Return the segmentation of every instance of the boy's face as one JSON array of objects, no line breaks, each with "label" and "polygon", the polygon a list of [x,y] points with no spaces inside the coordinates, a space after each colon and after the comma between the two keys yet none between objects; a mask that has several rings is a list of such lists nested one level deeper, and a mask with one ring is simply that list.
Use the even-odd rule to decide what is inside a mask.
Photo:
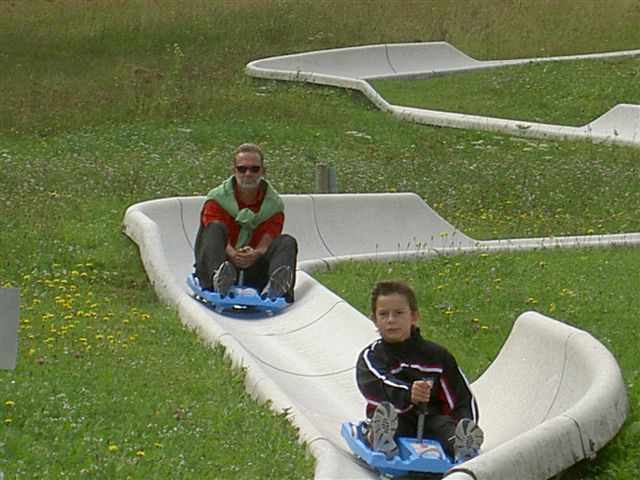
[{"label": "boy's face", "polygon": [[383,339],[391,343],[401,342],[407,340],[411,334],[412,327],[416,325],[419,317],[419,311],[412,312],[405,296],[398,293],[384,296],[379,296],[376,302],[376,308],[371,318],[378,329]]}]

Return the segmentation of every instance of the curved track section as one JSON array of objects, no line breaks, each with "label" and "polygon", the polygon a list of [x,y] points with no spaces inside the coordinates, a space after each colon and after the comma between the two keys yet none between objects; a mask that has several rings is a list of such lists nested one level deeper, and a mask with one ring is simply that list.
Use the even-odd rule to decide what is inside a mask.
[{"label": "curved track section", "polygon": [[[354,366],[357,354],[378,335],[369,319],[313,279],[306,271],[349,258],[377,260],[393,258],[407,259],[477,250],[533,249],[541,247],[640,243],[640,234],[477,242],[452,227],[415,194],[372,194],[364,195],[283,195],[287,216],[286,231],[297,237],[300,251],[295,303],[274,317],[242,318],[220,315],[190,297],[184,278],[192,271],[194,238],[204,197],[177,197],[150,201],[130,206],[124,217],[124,232],[138,244],[145,269],[159,297],[177,310],[184,323],[197,329],[205,340],[223,345],[236,365],[246,370],[246,388],[256,399],[269,400],[276,411],[286,410],[317,461],[316,478],[378,478],[354,461],[339,434],[340,424],[347,419],[357,420],[363,416],[363,401],[355,385]],[[538,478],[555,473],[598,450],[618,431],[626,415],[626,396],[619,370],[611,354],[590,335],[534,313],[523,314],[494,364],[472,385],[481,405],[486,438],[486,454],[464,465],[477,479],[502,478]],[[334,214],[345,201],[350,204],[349,216]],[[469,480],[469,473],[455,472],[451,478]],[[381,216],[388,220],[382,226],[377,221]],[[515,382],[504,382],[505,375]]]},{"label": "curved track section", "polygon": [[640,105],[620,104],[588,124],[580,127],[548,124],[407,107],[390,104],[369,84],[368,80],[388,78],[407,79],[452,74],[533,62],[563,61],[640,55],[640,50],[634,50],[593,54],[506,60],[480,61],[472,58],[445,42],[381,44],[300,53],[255,60],[246,65],[246,72],[252,77],[313,83],[359,90],[371,100],[377,107],[405,120],[432,125],[456,128],[487,130],[528,137],[570,140],[587,139],[597,143],[612,143],[640,147]]}]

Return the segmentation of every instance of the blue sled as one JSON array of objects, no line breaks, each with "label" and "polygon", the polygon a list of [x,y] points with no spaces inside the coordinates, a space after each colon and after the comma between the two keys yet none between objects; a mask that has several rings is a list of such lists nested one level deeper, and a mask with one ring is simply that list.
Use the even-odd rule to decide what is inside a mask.
[{"label": "blue sled", "polygon": [[273,300],[266,298],[263,299],[255,288],[244,286],[232,286],[229,295],[222,296],[218,293],[211,291],[202,289],[197,278],[192,274],[187,277],[187,284],[191,289],[196,297],[215,308],[221,311],[248,312],[254,312],[258,311],[274,313],[285,308],[288,304],[283,297],[278,297]]},{"label": "blue sled", "polygon": [[443,473],[451,468],[453,464],[444,452],[439,442],[433,440],[423,439],[421,443],[417,442],[416,438],[406,437],[401,437],[396,440],[400,454],[387,461],[384,453],[374,451],[366,444],[362,432],[363,421],[357,423],[343,422],[341,429],[341,434],[355,455],[384,476],[397,477],[407,476],[410,472]]}]

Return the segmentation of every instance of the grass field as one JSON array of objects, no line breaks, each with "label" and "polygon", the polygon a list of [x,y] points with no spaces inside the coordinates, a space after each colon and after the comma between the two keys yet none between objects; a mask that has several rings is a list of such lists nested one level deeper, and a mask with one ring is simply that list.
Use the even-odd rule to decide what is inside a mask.
[{"label": "grass field", "polygon": [[[443,2],[411,1],[373,2],[364,16],[359,2],[264,1],[212,2],[0,1],[0,285],[22,288],[20,336],[17,370],[0,372],[0,470],[8,478],[311,478],[314,465],[286,417],[250,400],[242,385],[242,373],[232,369],[219,348],[212,348],[182,328],[176,314],[159,303],[144,272],[135,246],[120,232],[123,213],[129,205],[146,199],[203,193],[227,176],[233,148],[246,140],[260,143],[266,151],[270,177],[282,193],[312,192],[314,164],[320,161],[336,165],[340,192],[415,191],[441,214],[474,239],[640,231],[640,166],[637,149],[577,143],[524,140],[497,134],[426,127],[392,119],[358,96],[330,88],[252,81],[242,72],[247,61],[283,53],[380,42],[445,40],[478,59],[529,57],[639,48],[640,4],[630,0],[596,2],[536,1]],[[639,310],[633,286],[640,268],[637,248],[544,252],[439,261],[423,264],[345,265],[321,279],[360,308],[368,295],[366,282],[347,296],[344,281],[363,275],[370,282],[386,274],[405,277],[419,286],[428,334],[448,344],[474,379],[495,354],[516,314],[532,307],[590,331],[612,349],[620,363],[630,396],[630,416],[623,430],[594,460],[577,465],[562,477],[570,479],[635,479],[640,471],[637,443],[640,408],[636,322]],[[542,81],[536,94],[551,97],[557,85]],[[553,103],[535,115],[550,117],[556,107]]]}]

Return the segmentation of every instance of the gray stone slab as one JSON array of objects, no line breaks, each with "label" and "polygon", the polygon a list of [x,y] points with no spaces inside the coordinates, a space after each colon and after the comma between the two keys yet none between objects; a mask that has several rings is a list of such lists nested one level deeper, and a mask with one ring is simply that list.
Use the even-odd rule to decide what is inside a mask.
[{"label": "gray stone slab", "polygon": [[11,370],[15,369],[17,361],[17,353],[19,322],[20,288],[0,287],[0,369],[6,369]]}]

